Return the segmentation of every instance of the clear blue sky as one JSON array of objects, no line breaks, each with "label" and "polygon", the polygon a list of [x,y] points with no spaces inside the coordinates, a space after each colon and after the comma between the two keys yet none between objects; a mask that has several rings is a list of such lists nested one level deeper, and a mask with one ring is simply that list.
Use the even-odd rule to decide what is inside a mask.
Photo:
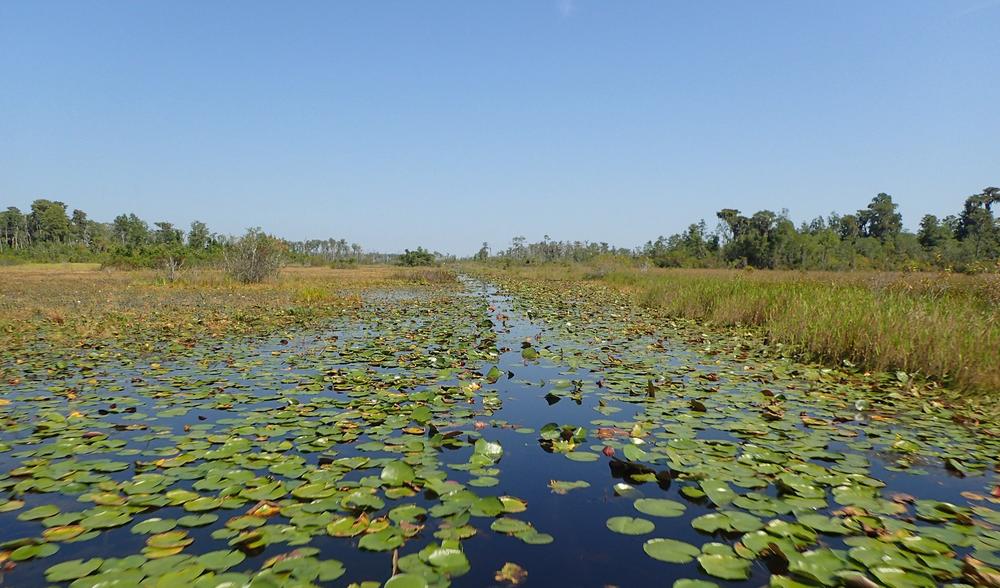
[{"label": "clear blue sky", "polygon": [[64,2],[6,0],[0,3],[0,205],[27,206],[34,197],[60,199],[106,222],[122,211],[185,225],[197,217],[219,232],[234,233],[254,224],[287,238],[342,237],[373,249],[394,250],[420,245],[461,254],[474,252],[482,240],[505,247],[513,235],[604,241],[630,247],[705,217],[714,228],[718,208],[790,210],[794,220],[863,207],[880,190],[893,194],[912,229],[924,213],[957,213],[965,196],[1000,182],[1000,0],[842,0],[622,2],[584,0],[381,2]]}]

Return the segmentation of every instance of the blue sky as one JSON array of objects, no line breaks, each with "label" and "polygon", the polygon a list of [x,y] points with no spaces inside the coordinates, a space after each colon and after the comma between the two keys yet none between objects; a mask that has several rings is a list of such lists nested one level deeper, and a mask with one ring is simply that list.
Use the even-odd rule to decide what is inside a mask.
[{"label": "blue sky", "polygon": [[1000,182],[1000,0],[618,2],[579,0],[484,2],[63,2],[6,0],[0,3],[0,205],[26,206],[36,197],[60,199],[102,221],[125,211],[182,225],[199,218],[216,231],[234,233],[254,224],[288,238],[342,237],[382,251],[421,246],[463,254],[474,252],[482,240],[505,247],[514,235],[602,241],[631,247],[704,218],[713,226],[719,208],[789,210],[796,221],[832,211],[856,211],[882,190],[895,196],[910,228],[926,213],[957,213],[965,196]]}]

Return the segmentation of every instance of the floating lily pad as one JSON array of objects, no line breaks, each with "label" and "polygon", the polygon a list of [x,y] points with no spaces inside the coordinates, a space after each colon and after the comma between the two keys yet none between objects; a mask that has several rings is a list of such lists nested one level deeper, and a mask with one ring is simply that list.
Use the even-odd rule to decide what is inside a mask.
[{"label": "floating lily pad", "polygon": [[677,517],[682,516],[686,508],[683,504],[672,500],[665,499],[641,498],[634,501],[633,506],[640,512],[651,516],[668,517]]},{"label": "floating lily pad", "polygon": [[86,560],[79,559],[67,561],[54,565],[48,568],[45,573],[47,580],[51,582],[64,582],[73,580],[87,576],[93,573],[100,568],[104,560],[100,558],[93,558]]},{"label": "floating lily pad", "polygon": [[606,523],[608,529],[614,532],[627,535],[638,535],[650,533],[655,529],[655,524],[646,519],[624,516],[609,518]]},{"label": "floating lily pad", "polygon": [[646,541],[643,545],[643,549],[645,553],[654,559],[665,562],[681,564],[693,561],[696,556],[698,556],[701,550],[697,547],[681,541],[665,538],[656,538]]},{"label": "floating lily pad", "polygon": [[750,561],[746,560],[734,555],[720,554],[703,554],[697,558],[700,565],[705,572],[716,577],[728,580],[743,580],[749,578]]},{"label": "floating lily pad", "polygon": [[389,463],[384,466],[380,476],[383,483],[393,486],[397,486],[412,482],[415,478],[415,473],[411,466],[401,461],[396,460]]}]

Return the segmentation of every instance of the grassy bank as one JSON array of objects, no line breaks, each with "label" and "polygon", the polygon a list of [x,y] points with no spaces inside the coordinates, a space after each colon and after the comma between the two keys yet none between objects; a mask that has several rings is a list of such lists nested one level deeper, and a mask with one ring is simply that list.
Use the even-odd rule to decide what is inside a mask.
[{"label": "grassy bank", "polygon": [[669,315],[694,319],[718,325],[755,327],[773,342],[787,343],[830,363],[850,362],[867,370],[916,372],[958,390],[1000,393],[1000,275],[965,276],[948,274],[867,272],[826,272],[638,269],[617,267],[554,266],[514,270],[541,279],[594,279],[630,292],[640,304],[665,310]]},{"label": "grassy bank", "polygon": [[87,264],[32,264],[0,268],[0,351],[11,352],[41,343],[50,346],[83,348],[100,343],[127,341],[129,349],[159,341],[174,341],[187,345],[206,338],[220,338],[235,334],[260,334],[360,307],[363,291],[386,287],[454,287],[454,274],[442,269],[361,266],[349,269],[317,267],[285,267],[276,279],[253,285],[238,284],[219,270],[198,269],[182,272],[178,279],[167,281],[164,272],[148,270],[128,271],[103,269]]}]

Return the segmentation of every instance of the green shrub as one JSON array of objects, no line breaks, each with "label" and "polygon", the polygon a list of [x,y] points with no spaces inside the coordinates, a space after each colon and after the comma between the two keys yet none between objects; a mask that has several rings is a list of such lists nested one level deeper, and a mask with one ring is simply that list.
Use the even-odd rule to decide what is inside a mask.
[{"label": "green shrub", "polygon": [[227,273],[234,279],[244,284],[260,283],[277,275],[283,262],[285,250],[284,244],[279,240],[265,233],[259,228],[250,228],[244,235],[229,246],[225,251],[225,265]]},{"label": "green shrub", "polygon": [[406,249],[404,254],[400,257],[399,261],[400,265],[409,266],[428,266],[435,265],[436,261],[434,255],[421,247],[419,247],[413,251]]}]

